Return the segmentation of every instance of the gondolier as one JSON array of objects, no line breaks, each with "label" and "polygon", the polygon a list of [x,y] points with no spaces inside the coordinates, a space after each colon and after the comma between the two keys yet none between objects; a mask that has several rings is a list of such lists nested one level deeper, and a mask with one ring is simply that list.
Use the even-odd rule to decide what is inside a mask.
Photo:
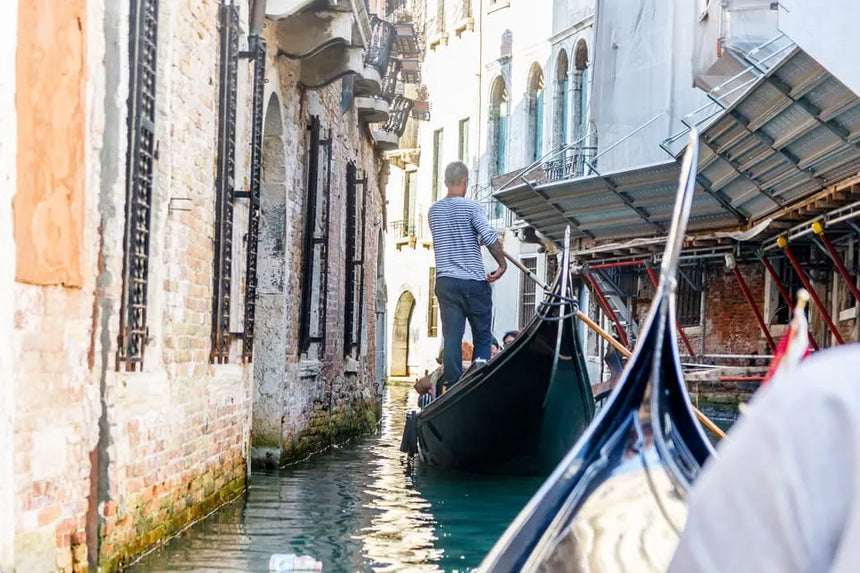
[{"label": "gondolier", "polygon": [[[449,385],[455,383],[462,374],[461,344],[467,319],[472,329],[475,362],[484,362],[490,359],[492,299],[489,283],[496,281],[503,275],[507,267],[503,249],[496,232],[489,224],[479,203],[465,197],[468,186],[468,168],[463,162],[453,162],[445,169],[445,183],[449,194],[430,207],[428,219],[433,238],[436,264],[436,284],[435,293],[439,301],[444,343],[444,373]],[[486,273],[480,248],[484,244],[500,266],[495,271]]]}]

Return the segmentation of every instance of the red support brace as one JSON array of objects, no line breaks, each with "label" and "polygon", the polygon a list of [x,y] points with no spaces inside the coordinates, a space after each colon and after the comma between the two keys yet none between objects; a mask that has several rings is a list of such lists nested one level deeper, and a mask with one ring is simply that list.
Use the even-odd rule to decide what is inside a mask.
[{"label": "red support brace", "polygon": [[845,281],[848,287],[851,291],[856,301],[860,302],[860,292],[841,259],[838,255],[833,245],[824,234],[824,229],[820,222],[816,221],[812,226],[813,230],[822,242],[828,251],[836,266],[839,273]]},{"label": "red support brace", "polygon": [[[680,322],[676,320],[676,326],[680,336],[690,356],[695,357],[696,355],[689,340],[680,324]],[[646,265],[646,270],[651,280],[656,288],[659,284],[659,280],[655,272],[650,265]],[[704,337],[704,331],[702,335]]]},{"label": "red support brace", "polygon": [[772,350],[776,351],[777,346],[773,339],[759,310],[736,264],[732,262],[731,269],[741,289],[743,295],[753,312],[756,319]]},{"label": "red support brace", "polygon": [[601,303],[604,310],[616,326],[621,343],[626,347],[629,348],[629,341],[627,337],[627,334],[616,314],[609,303],[602,290],[599,286],[596,280],[590,272],[586,276],[594,291]]},{"label": "red support brace", "polygon": [[787,239],[784,237],[779,237],[777,243],[784,251],[786,255],[799,277],[805,288],[806,288],[838,344],[845,344],[843,340],[824,305],[813,288],[808,278],[802,269],[799,263],[789,248]]},{"label": "red support brace", "polygon": [[[767,257],[763,254],[761,254],[760,258],[767,271],[770,275],[772,280],[777,288],[783,300],[789,309],[793,309],[794,305],[790,296],[785,287],[781,282],[774,268]],[[818,350],[819,348],[811,332],[809,332],[809,343],[813,350]]]},{"label": "red support brace", "polygon": [[610,263],[603,263],[595,265],[588,265],[589,270],[595,270],[621,267],[636,266],[644,264],[647,261],[639,259],[640,260],[635,260],[625,261]]}]

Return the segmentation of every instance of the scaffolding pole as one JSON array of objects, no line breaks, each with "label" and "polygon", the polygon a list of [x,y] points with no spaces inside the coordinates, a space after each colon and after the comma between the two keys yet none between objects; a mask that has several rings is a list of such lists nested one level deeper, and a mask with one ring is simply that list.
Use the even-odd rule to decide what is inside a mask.
[{"label": "scaffolding pole", "polygon": [[[791,297],[782,283],[776,271],[767,257],[764,253],[758,253],[759,258],[778,290],[781,297],[789,309],[795,308],[791,298]],[[811,348],[817,351],[819,348],[810,330],[808,337]]]},{"label": "scaffolding pole", "polygon": [[845,344],[837,328],[823,303],[818,296],[796,258],[790,249],[787,239],[782,236],[778,239],[777,244],[785,253],[789,261],[796,272],[805,288],[808,290],[810,295],[838,344]]}]

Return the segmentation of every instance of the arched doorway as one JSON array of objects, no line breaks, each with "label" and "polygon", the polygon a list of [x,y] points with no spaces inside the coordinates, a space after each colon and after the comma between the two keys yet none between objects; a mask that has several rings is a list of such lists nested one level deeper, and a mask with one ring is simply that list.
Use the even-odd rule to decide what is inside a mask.
[{"label": "arched doorway", "polygon": [[394,314],[392,341],[391,376],[408,376],[409,372],[410,326],[412,316],[415,306],[415,299],[411,292],[405,291],[399,297]]}]

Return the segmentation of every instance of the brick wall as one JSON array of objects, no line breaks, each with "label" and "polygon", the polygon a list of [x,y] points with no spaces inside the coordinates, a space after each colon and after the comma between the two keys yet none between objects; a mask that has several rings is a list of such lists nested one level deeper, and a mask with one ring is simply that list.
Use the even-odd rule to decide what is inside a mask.
[{"label": "brick wall", "polygon": [[[156,121],[158,156],[155,166],[149,267],[148,336],[143,369],[128,373],[116,357],[123,284],[126,181],[129,3],[89,2],[82,26],[86,37],[85,187],[80,258],[80,288],[12,284],[11,267],[3,267],[10,317],[0,333],[15,362],[9,365],[0,352],[0,369],[13,368],[11,397],[0,406],[0,455],[8,454],[12,472],[0,473],[0,509],[7,500],[15,507],[0,516],[0,569],[13,562],[20,571],[116,569],[239,493],[246,483],[252,418],[259,392],[252,394],[255,375],[266,369],[240,363],[240,341],[233,341],[230,364],[209,364],[214,246],[219,32],[217,0],[160,1]],[[284,319],[283,356],[273,379],[278,390],[278,462],[294,461],[341,439],[373,428],[378,417],[375,387],[375,297],[364,296],[362,354],[356,359],[343,356],[346,162],[353,160],[366,175],[365,292],[377,292],[377,249],[383,201],[377,181],[381,164],[365,127],[358,124],[355,110],[340,113],[341,82],[312,93],[295,84],[299,64],[275,57],[276,45],[269,41],[267,97],[277,92],[282,119],[284,281],[279,299]],[[326,351],[322,355],[298,356],[306,148],[305,135],[311,114],[320,116],[324,128],[334,134],[331,195],[328,309]],[[251,67],[243,60],[239,67],[236,189],[248,189]],[[4,261],[15,261],[11,237],[3,235]],[[14,167],[3,161],[2,180],[14,182]],[[247,30],[247,5],[241,5],[243,30]],[[241,325],[241,307],[233,313]],[[0,88],[7,104],[11,94]]]},{"label": "brick wall", "polygon": [[[704,330],[706,354],[770,354],[770,349],[757,322],[748,305],[733,274],[722,265],[712,265],[707,268],[706,279],[705,318]],[[754,299],[759,306],[759,310],[763,312],[765,272],[761,265],[753,264],[739,264],[738,267]],[[655,290],[647,276],[641,281],[637,309],[640,325],[644,323]],[[703,327],[686,327],[684,330],[694,350],[698,355],[702,350]],[[687,352],[679,337],[679,347],[682,353]]]},{"label": "brick wall", "polygon": [[[254,435],[255,443],[277,449],[267,460],[268,465],[293,462],[329,445],[373,428],[377,419],[374,342],[376,338],[375,298],[377,275],[378,236],[382,223],[383,202],[377,178],[381,166],[366,127],[358,122],[355,109],[341,113],[342,86],[340,80],[318,91],[306,91],[297,83],[299,64],[284,58],[272,61],[271,79],[276,77],[284,122],[283,142],[286,154],[287,213],[285,291],[296,295],[283,298],[283,311],[287,325],[284,348],[286,354],[284,382],[277,395],[255,395],[255,401],[277,402],[277,406],[267,411],[273,422],[267,426],[269,432],[280,430],[280,435]],[[328,287],[326,302],[326,339],[324,352],[320,355],[313,347],[307,355],[299,355],[299,332],[303,270],[303,223],[300,215],[306,207],[304,199],[307,183],[306,160],[308,152],[304,135],[313,115],[320,117],[323,134],[334,133],[329,194]],[[366,199],[365,232],[365,281],[362,316],[363,325],[361,355],[355,359],[344,356],[343,350],[345,284],[346,168],[349,161],[355,162],[359,170],[367,175],[368,184],[362,190]],[[273,46],[275,41],[273,28],[267,41]]]}]

